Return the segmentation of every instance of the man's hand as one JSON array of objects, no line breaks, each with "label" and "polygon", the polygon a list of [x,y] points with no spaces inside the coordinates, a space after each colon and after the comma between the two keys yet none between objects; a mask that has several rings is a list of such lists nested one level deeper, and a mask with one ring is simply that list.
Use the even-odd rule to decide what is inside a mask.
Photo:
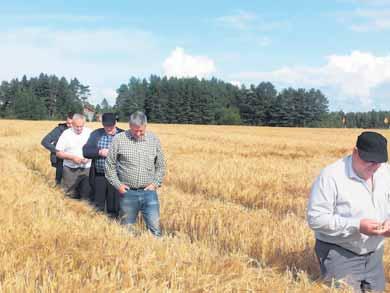
[{"label": "man's hand", "polygon": [[81,162],[83,163],[81,164],[87,164],[90,160],[91,159],[83,158]]},{"label": "man's hand", "polygon": [[85,163],[82,161],[85,160],[84,158],[76,156],[74,156],[73,155],[72,160],[75,164],[81,164]]},{"label": "man's hand", "polygon": [[119,193],[123,195],[124,194],[130,189],[129,186],[128,186],[124,184],[122,184],[121,186],[120,184],[119,190],[118,188]]},{"label": "man's hand", "polygon": [[109,150],[110,149],[100,149],[99,152],[99,156],[103,157],[107,157]]},{"label": "man's hand", "polygon": [[387,230],[381,225],[383,224],[375,220],[369,219],[361,219],[360,222],[360,233],[370,236],[373,235],[383,235]]},{"label": "man's hand", "polygon": [[143,189],[145,190],[156,191],[157,187],[154,183],[152,183],[150,184]]},{"label": "man's hand", "polygon": [[389,219],[385,221],[381,224],[381,228],[382,228],[384,232],[381,235],[385,237],[390,237],[390,221]]}]

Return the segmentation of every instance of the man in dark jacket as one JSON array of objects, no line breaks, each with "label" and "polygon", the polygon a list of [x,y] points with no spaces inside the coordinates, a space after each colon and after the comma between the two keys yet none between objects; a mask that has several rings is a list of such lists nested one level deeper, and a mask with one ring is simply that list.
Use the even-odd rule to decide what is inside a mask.
[{"label": "man in dark jacket", "polygon": [[102,120],[103,128],[96,129],[91,134],[87,142],[83,148],[83,156],[86,158],[92,159],[92,163],[89,177],[95,204],[98,210],[102,211],[106,210],[109,215],[115,218],[118,216],[119,210],[119,194],[113,186],[106,180],[104,169],[106,157],[110,146],[114,137],[119,133],[123,131],[122,129],[116,127],[116,118],[114,113],[104,113],[102,116]]},{"label": "man in dark jacket", "polygon": [[50,159],[52,167],[56,168],[55,180],[57,186],[61,183],[63,166],[63,160],[56,157],[56,149],[55,147],[59,138],[64,130],[69,129],[72,125],[72,121],[73,113],[69,112],[67,115],[66,122],[64,123],[60,123],[42,139],[41,143],[43,147],[50,151]]}]

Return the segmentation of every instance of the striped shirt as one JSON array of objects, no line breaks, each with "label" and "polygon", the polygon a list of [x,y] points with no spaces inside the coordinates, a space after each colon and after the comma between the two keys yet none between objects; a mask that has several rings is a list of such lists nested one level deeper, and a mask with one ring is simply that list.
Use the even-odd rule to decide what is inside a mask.
[{"label": "striped shirt", "polygon": [[107,157],[105,165],[105,175],[108,181],[117,189],[123,184],[127,185],[131,188],[143,188],[152,183],[159,187],[162,183],[165,172],[165,163],[163,154],[159,139],[152,132],[146,132],[144,136],[138,140],[133,137],[128,129],[119,134],[114,138]]}]

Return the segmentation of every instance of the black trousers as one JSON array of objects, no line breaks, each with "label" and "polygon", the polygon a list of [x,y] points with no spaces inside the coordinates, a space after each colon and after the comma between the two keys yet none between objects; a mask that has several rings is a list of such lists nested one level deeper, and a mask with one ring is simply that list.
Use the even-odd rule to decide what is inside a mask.
[{"label": "black trousers", "polygon": [[55,178],[56,184],[59,185],[61,183],[63,170],[63,160],[58,158],[57,159],[55,167],[56,169]]},{"label": "black trousers", "polygon": [[94,197],[94,202],[96,206],[100,211],[104,211],[106,207],[107,213],[116,218],[119,214],[119,209],[120,203],[119,205],[120,197],[119,192],[108,182],[104,175],[100,175],[96,174],[94,182],[94,188],[95,192]]}]

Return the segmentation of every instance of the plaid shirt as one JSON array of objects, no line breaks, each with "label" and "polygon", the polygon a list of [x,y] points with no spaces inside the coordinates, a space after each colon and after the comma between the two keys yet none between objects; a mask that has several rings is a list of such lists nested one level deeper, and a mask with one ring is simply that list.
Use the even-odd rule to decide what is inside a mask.
[{"label": "plaid shirt", "polygon": [[105,167],[105,175],[108,181],[117,189],[123,184],[127,185],[131,188],[143,188],[152,183],[157,186],[161,186],[165,171],[165,163],[163,154],[159,139],[152,133],[146,132],[142,139],[136,140],[128,130],[119,134],[114,138],[107,157]]},{"label": "plaid shirt", "polygon": [[[97,146],[99,150],[102,149],[109,149],[110,146],[114,137],[115,136],[109,135],[108,135],[105,133],[100,139],[98,142]],[[106,158],[102,157],[98,157],[100,158],[97,158],[95,164],[96,172],[103,174],[104,174],[105,162]]]}]

